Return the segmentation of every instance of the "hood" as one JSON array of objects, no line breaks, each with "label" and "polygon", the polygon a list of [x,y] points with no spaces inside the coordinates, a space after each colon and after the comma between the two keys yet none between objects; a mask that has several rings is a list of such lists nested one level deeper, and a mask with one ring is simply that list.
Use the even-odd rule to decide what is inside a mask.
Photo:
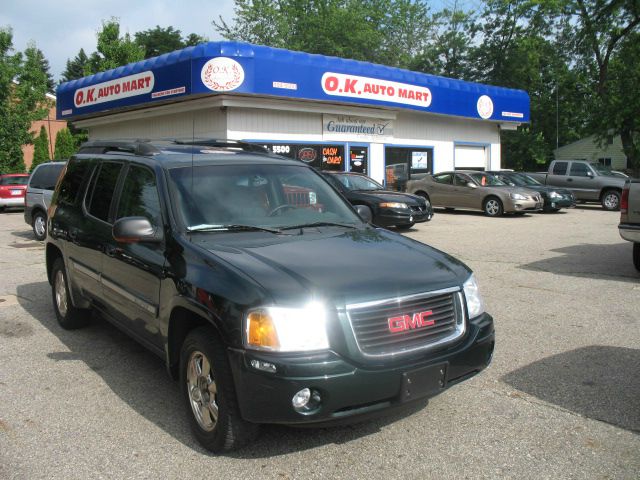
[{"label": "hood", "polygon": [[335,227],[306,228],[301,235],[278,235],[261,232],[244,233],[242,237],[237,234],[203,234],[193,239],[194,243],[208,250],[210,254],[242,271],[272,297],[264,300],[279,304],[296,303],[312,298],[330,299],[336,305],[374,300],[435,290],[462,285],[471,272],[465,265],[452,257],[433,248],[386,230],[370,228],[359,230],[346,230]]},{"label": "hood", "polygon": [[425,203],[421,198],[414,195],[401,192],[397,192],[384,190],[379,190],[367,191],[361,190],[363,191],[352,191],[348,193],[348,198],[354,198],[358,197],[370,199],[376,199],[382,202],[401,202],[410,205],[421,205]]}]

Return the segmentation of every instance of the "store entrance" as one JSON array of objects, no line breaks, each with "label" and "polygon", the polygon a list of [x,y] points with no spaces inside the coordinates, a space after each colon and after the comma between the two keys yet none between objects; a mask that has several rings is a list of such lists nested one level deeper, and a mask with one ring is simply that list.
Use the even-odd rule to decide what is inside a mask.
[{"label": "store entrance", "polygon": [[363,146],[351,146],[349,149],[349,170],[352,172],[361,173],[366,175],[368,171],[368,148]]}]

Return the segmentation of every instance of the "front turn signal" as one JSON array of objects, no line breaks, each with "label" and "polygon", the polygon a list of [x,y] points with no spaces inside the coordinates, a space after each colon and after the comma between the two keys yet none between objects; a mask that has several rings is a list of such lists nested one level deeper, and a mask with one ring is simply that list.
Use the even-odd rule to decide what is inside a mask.
[{"label": "front turn signal", "polygon": [[252,346],[265,349],[274,350],[278,350],[280,345],[275,325],[271,316],[266,311],[258,310],[249,313],[247,317],[247,343]]}]

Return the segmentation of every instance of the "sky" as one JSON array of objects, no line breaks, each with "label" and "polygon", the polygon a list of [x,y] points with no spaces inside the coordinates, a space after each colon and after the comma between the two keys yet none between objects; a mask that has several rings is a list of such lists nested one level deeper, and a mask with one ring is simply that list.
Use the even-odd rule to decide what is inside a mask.
[{"label": "sky", "polygon": [[102,21],[115,17],[120,20],[121,34],[128,32],[132,35],[137,32],[153,28],[157,25],[164,27],[172,26],[181,31],[183,36],[194,33],[204,36],[212,40],[222,40],[210,23],[220,15],[228,22],[232,22],[234,0],[185,0],[181,1],[153,0],[47,0],[0,0],[0,27],[11,27],[13,31],[13,46],[16,51],[24,51],[30,42],[34,42],[50,63],[50,69],[55,81],[59,80],[68,59],[75,57],[82,47],[88,55],[96,50],[96,32],[101,29]]}]

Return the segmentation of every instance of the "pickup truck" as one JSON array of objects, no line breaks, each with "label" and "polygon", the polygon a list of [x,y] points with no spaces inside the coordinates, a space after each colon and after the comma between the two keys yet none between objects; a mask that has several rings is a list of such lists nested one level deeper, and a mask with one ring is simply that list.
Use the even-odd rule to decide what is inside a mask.
[{"label": "pickup truck", "polygon": [[635,268],[640,272],[640,180],[633,179],[629,179],[625,185],[622,193],[621,204],[621,215],[619,227],[619,232],[622,238],[633,243],[633,260]]},{"label": "pickup truck", "polygon": [[528,174],[546,185],[564,188],[573,192],[577,200],[583,202],[599,202],[605,210],[619,210],[622,191],[625,182],[625,178],[613,174],[611,170],[599,164],[580,160],[553,160],[550,165],[547,173],[530,173]]}]

